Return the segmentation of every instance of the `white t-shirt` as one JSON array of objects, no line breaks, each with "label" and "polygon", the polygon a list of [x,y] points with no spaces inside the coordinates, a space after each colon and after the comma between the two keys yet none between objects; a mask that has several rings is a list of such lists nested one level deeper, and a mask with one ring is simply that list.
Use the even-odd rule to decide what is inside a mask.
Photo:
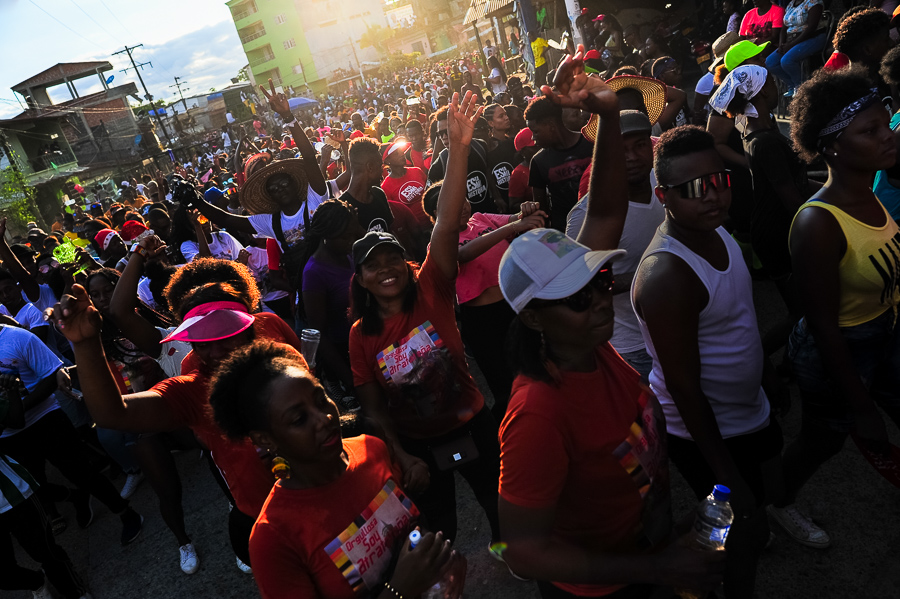
[{"label": "white t-shirt", "polygon": [[21,325],[29,330],[31,330],[37,327],[48,326],[48,322],[44,320],[42,312],[31,303],[26,303],[13,318]]},{"label": "white t-shirt", "polygon": [[491,83],[492,91],[494,95],[496,95],[507,91],[507,87],[506,83],[502,79],[502,74],[498,68],[494,68],[491,72],[490,77],[492,78],[497,77],[501,77],[500,83]]},{"label": "white t-shirt", "polygon": [[698,81],[695,87],[695,94],[708,96],[711,95],[714,85],[714,74],[707,72]]},{"label": "white t-shirt", "polygon": [[36,301],[32,301],[23,291],[22,295],[26,302],[30,302],[34,304],[36,308],[42,312],[48,308],[52,308],[56,304],[58,300],[55,294],[48,284],[41,284],[39,287],[39,297]]},{"label": "white t-shirt", "polygon": [[278,289],[269,288],[267,276],[269,271],[268,254],[266,250],[255,246],[248,246],[246,249],[250,255],[247,264],[255,279],[262,295],[262,301],[264,302],[277,300],[287,296],[288,292]]},{"label": "white t-shirt", "polygon": [[232,144],[232,143],[230,135],[226,132],[222,132],[222,136],[223,146],[227,148],[229,148]]},{"label": "white t-shirt", "polygon": [[139,299],[152,309],[156,309],[157,305],[150,290],[149,286],[150,280],[146,277],[141,277],[138,285],[137,292]]},{"label": "white t-shirt", "polygon": [[[0,374],[16,374],[30,393],[41,380],[53,375],[62,366],[62,362],[34,334],[20,328],[6,325],[0,325]],[[25,428],[29,427],[42,417],[51,411],[60,408],[55,397],[52,393],[47,399],[25,412]],[[6,428],[0,434],[0,438],[11,436],[25,429],[14,429]]]},{"label": "white t-shirt", "polygon": [[[657,184],[655,173],[652,169],[650,175],[650,200],[648,204],[630,201],[621,239],[618,247],[628,252],[614,263],[614,273],[630,273],[635,272],[645,251],[654,237],[656,230],[665,219],[665,209],[655,196],[653,190]],[[633,308],[629,291],[613,295],[614,319],[614,331],[609,343],[621,354],[646,349],[638,320]],[[571,209],[567,219],[566,234],[574,239],[578,236],[586,216],[588,194]]]},{"label": "white t-shirt", "polygon": [[[290,216],[281,213],[282,232],[287,243],[292,244],[304,238],[304,209],[302,205],[295,214]],[[249,219],[258,236],[277,239],[272,226],[272,214],[265,214],[251,215]],[[310,220],[316,208],[323,202],[328,199],[328,193],[320,195],[310,187],[307,194],[307,203]]]},{"label": "white t-shirt", "polygon": [[[183,341],[170,341],[165,343],[160,343],[160,354],[156,361],[168,377],[175,377],[181,375],[181,363],[186,355],[192,350],[191,344]],[[164,328],[160,327],[155,327],[164,338],[173,332],[177,327]]]},{"label": "white t-shirt", "polygon": [[[236,239],[226,232],[222,231],[217,231],[212,234],[213,241],[208,245],[213,258],[231,260],[235,260],[243,247]],[[198,242],[188,240],[182,243],[180,247],[181,252],[187,262],[191,262],[198,256],[200,251]]]}]

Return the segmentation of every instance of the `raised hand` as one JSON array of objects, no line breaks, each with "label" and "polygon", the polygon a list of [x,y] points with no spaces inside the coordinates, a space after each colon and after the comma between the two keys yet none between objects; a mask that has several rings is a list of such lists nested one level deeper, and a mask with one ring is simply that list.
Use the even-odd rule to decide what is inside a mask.
[{"label": "raised hand", "polygon": [[555,93],[550,86],[542,86],[541,91],[554,102],[562,106],[581,109],[600,115],[618,113],[619,109],[619,103],[614,91],[599,77],[590,77],[584,72],[584,46],[579,44],[577,53],[566,57],[559,65],[554,79]]},{"label": "raised hand", "polygon": [[76,284],[71,287],[71,294],[64,295],[54,307],[45,311],[45,316],[56,325],[69,341],[76,344],[91,338],[99,337],[102,324],[102,318],[99,312],[92,304],[87,292],[83,286]]},{"label": "raised hand", "polygon": [[484,106],[478,106],[476,96],[469,90],[460,103],[459,93],[454,93],[448,109],[448,133],[451,146],[456,145],[470,145],[476,122],[484,110]]},{"label": "raised hand", "polygon": [[167,247],[165,243],[156,235],[151,235],[144,238],[137,244],[148,252],[147,260],[152,260],[156,259],[165,254]]},{"label": "raised hand", "polygon": [[268,81],[271,92],[267,91],[263,85],[260,85],[260,89],[268,101],[269,108],[281,116],[287,123],[294,119],[287,98],[283,93],[277,93],[272,79],[270,77]]}]

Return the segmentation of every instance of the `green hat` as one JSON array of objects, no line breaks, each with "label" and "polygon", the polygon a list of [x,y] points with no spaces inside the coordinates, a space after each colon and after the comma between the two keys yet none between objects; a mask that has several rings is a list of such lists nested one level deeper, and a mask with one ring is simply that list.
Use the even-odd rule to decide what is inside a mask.
[{"label": "green hat", "polygon": [[770,44],[770,42],[766,42],[761,45],[757,45],[748,40],[742,40],[729,48],[725,55],[724,63],[730,72],[742,64],[747,60],[763,52]]}]

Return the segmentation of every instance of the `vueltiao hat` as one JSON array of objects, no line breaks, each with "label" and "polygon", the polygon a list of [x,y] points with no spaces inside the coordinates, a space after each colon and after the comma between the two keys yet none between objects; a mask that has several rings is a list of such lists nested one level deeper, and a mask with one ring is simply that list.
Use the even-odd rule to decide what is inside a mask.
[{"label": "vueltiao hat", "polygon": [[270,199],[265,188],[266,183],[270,176],[282,173],[286,174],[295,180],[299,188],[297,196],[305,201],[308,190],[308,180],[305,170],[303,160],[298,158],[292,158],[275,161],[256,171],[248,177],[246,181],[240,189],[239,200],[244,209],[251,215],[269,213],[280,213],[280,208],[274,201]]}]

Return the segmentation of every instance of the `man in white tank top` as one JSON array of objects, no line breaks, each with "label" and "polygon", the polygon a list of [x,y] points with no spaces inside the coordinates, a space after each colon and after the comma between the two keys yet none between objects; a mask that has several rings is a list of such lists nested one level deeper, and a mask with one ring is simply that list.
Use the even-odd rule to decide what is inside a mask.
[{"label": "man in white tank top", "polygon": [[715,483],[729,486],[735,518],[727,543],[729,554],[724,591],[727,598],[753,596],[757,559],[769,536],[768,522],[763,507],[768,495],[782,484],[781,460],[782,438],[778,425],[769,419],[769,403],[761,386],[764,359],[752,298],[751,279],[736,242],[721,228],[731,201],[730,184],[724,163],[715,149],[713,137],[700,127],[688,126],[666,131],[655,148],[656,196],[666,209],[666,218],[647,249],[636,272],[632,288],[633,304],[646,345],[653,360],[650,382],[666,416],[670,456],[700,499],[709,493]]}]

